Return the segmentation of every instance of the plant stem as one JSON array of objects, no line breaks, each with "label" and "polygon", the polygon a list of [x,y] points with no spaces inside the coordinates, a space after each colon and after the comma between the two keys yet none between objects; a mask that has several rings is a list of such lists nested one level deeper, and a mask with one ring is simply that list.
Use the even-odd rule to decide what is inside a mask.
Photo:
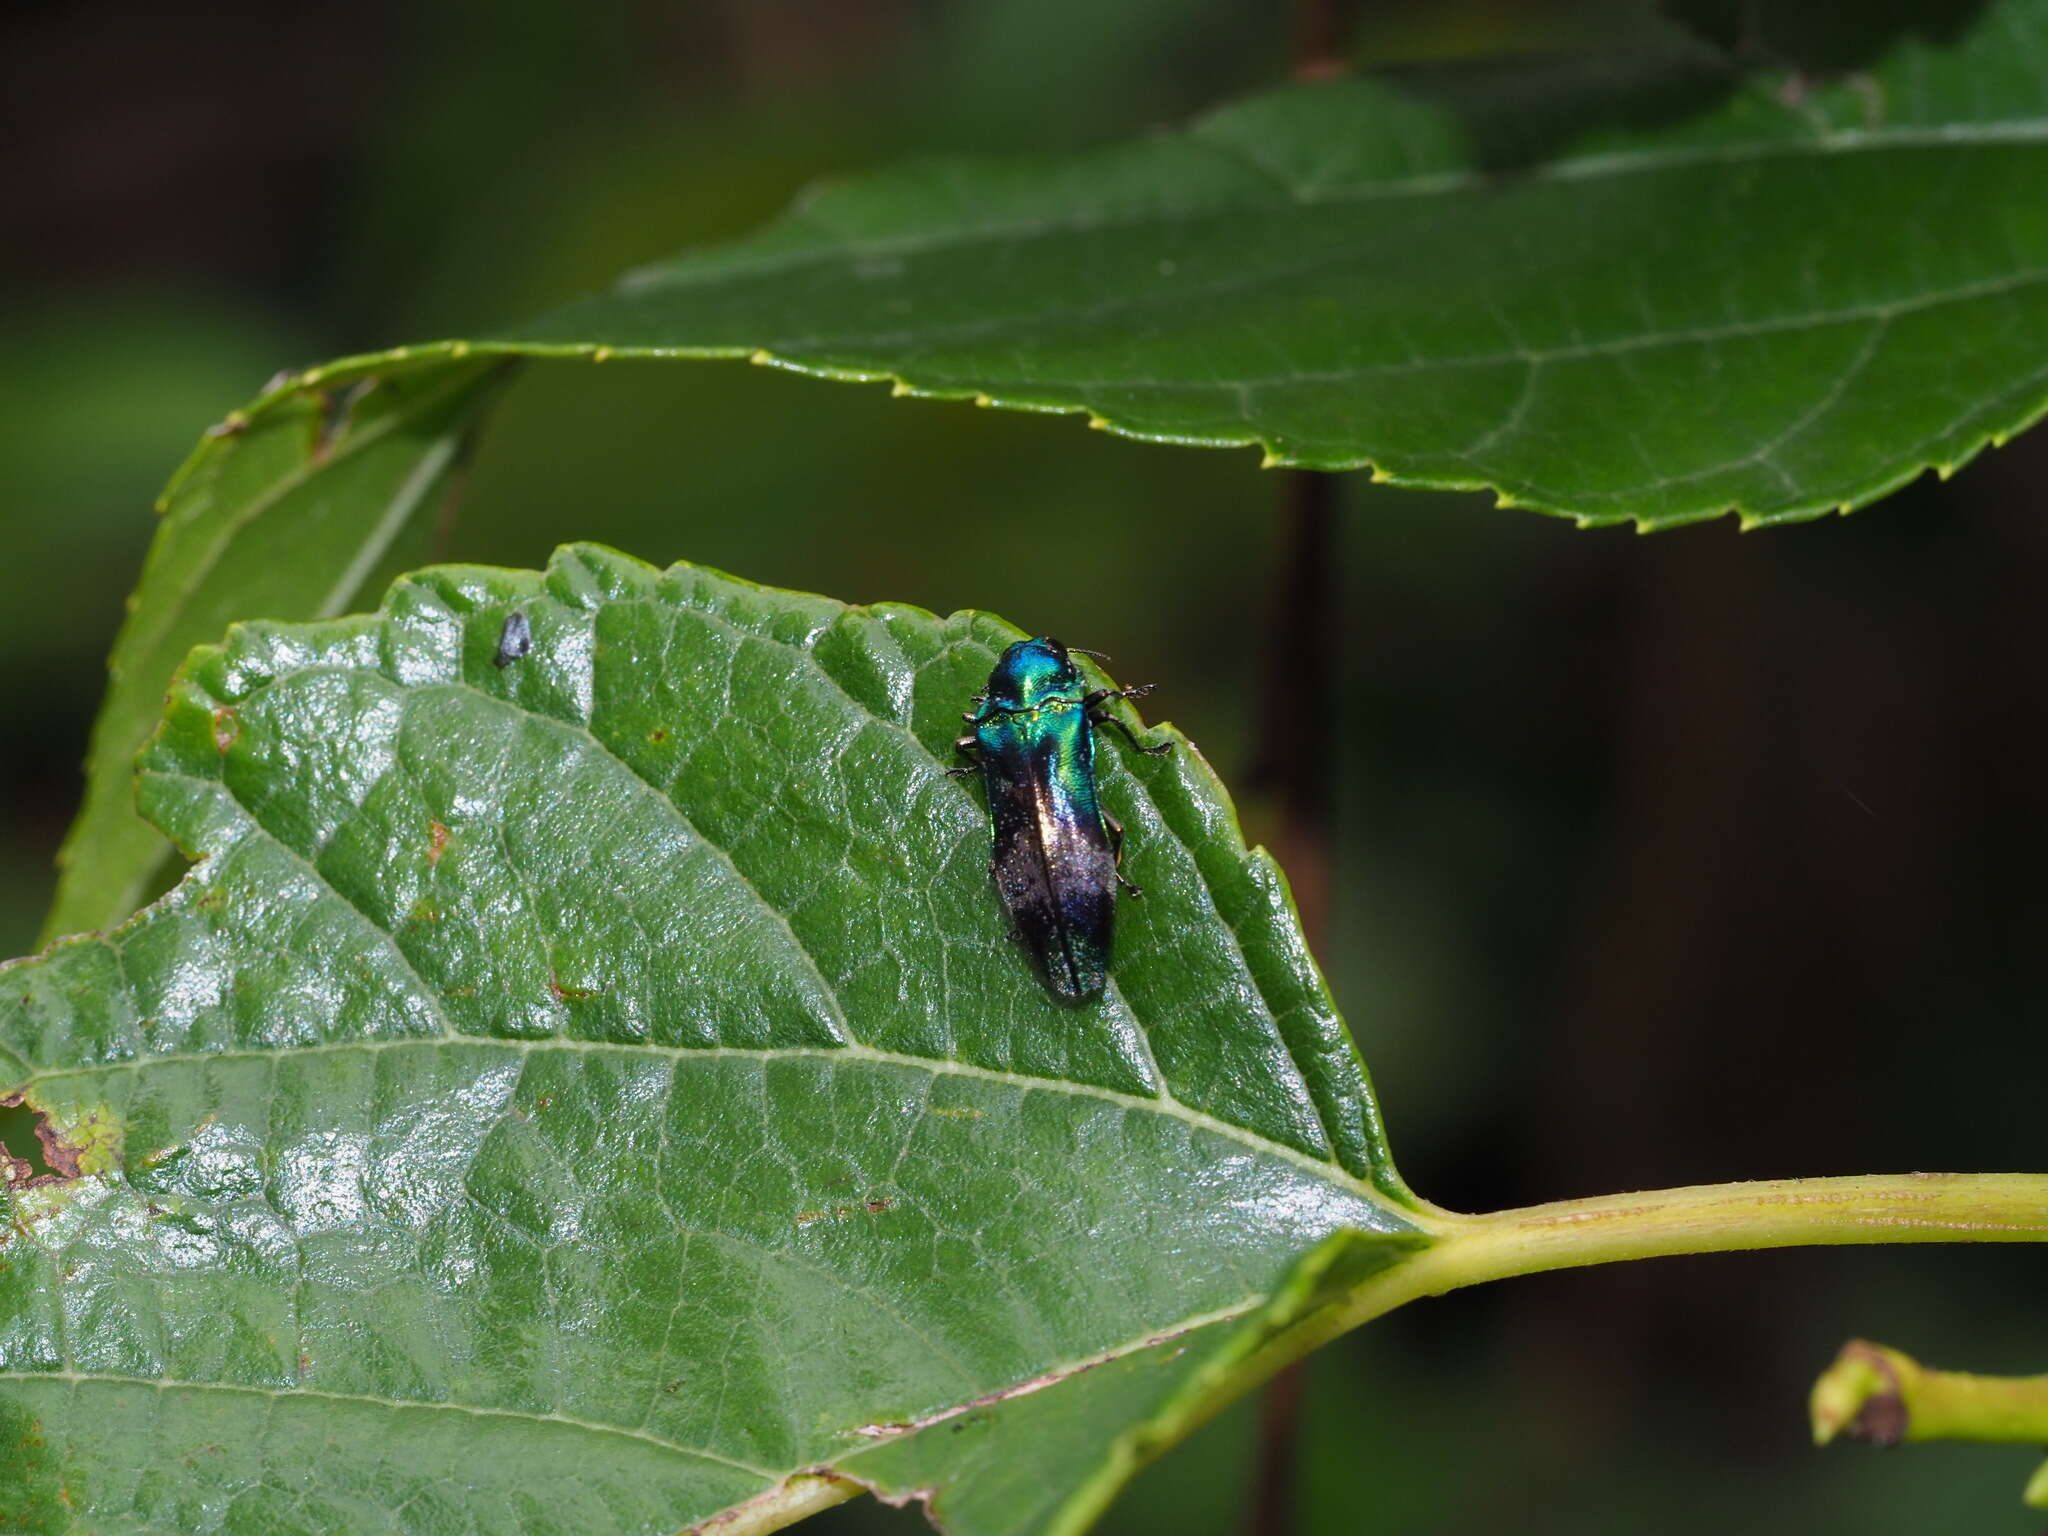
[{"label": "plant stem", "polygon": [[2048,1376],[1996,1377],[1929,1369],[1899,1350],[1861,1340],[1852,1340],[1816,1382],[1810,1400],[1815,1443],[1825,1444],[1840,1433],[1885,1444],[1940,1439],[2048,1444]]},{"label": "plant stem", "polygon": [[2048,1174],[1913,1174],[1737,1182],[1565,1201],[1474,1217],[1445,1215],[1444,1240],[1384,1277],[1406,1292],[1391,1304],[1488,1280],[1630,1259],[1795,1246],[1958,1241],[2048,1241]]},{"label": "plant stem", "polygon": [[1273,795],[1276,811],[1272,833],[1273,852],[1286,873],[1312,954],[1327,954],[1332,878],[1333,788],[1326,728],[1321,724],[1337,686],[1335,588],[1338,502],[1336,476],[1310,471],[1284,471],[1280,562],[1269,616],[1256,757],[1247,778]]},{"label": "plant stem", "polygon": [[1739,1182],[1566,1201],[1476,1216],[1434,1211],[1425,1222],[1437,1241],[1369,1279],[1340,1301],[1303,1319],[1266,1345],[1232,1382],[1218,1382],[1215,1397],[1192,1400],[1177,1418],[1189,1429],[1239,1393],[1341,1334],[1414,1300],[1478,1283],[1565,1268],[1647,1258],[1798,1246],[1935,1242],[2048,1242],[2048,1174],[1912,1174]]},{"label": "plant stem", "polygon": [[[1335,687],[1334,569],[1338,506],[1335,476],[1308,471],[1283,471],[1281,558],[1269,620],[1257,761],[1249,778],[1274,793],[1277,811],[1272,837],[1273,851],[1287,876],[1311,953],[1326,954],[1332,902],[1332,787],[1328,752],[1316,724]],[[1298,1369],[1290,1367],[1271,1380],[1261,1410],[1253,1483],[1242,1529],[1245,1536],[1291,1536],[1296,1526],[1294,1490],[1303,1384]]]}]

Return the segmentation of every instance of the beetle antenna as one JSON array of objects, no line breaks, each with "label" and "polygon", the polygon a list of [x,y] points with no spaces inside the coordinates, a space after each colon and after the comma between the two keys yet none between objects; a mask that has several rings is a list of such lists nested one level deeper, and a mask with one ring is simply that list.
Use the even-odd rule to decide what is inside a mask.
[{"label": "beetle antenna", "polygon": [[1070,645],[1065,648],[1069,651],[1085,655],[1105,663],[1112,660],[1107,654],[1084,647]]}]

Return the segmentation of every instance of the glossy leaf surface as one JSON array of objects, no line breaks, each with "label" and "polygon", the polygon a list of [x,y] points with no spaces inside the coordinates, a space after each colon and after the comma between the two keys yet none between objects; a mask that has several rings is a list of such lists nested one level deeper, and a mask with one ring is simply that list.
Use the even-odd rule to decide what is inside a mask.
[{"label": "glossy leaf surface", "polygon": [[329,617],[370,604],[390,578],[423,554],[467,430],[487,396],[488,369],[453,365],[368,387],[360,380],[338,391],[298,389],[261,411],[230,417],[201,444],[159,503],[161,524],[109,663],[110,681],[89,749],[85,802],[60,855],[61,878],[44,936],[115,925],[143,899],[169,850],[162,837],[135,813],[134,758],[159,719],[171,673],[192,647],[215,638],[234,620],[257,615],[283,619]]},{"label": "glossy leaf surface", "polygon": [[[450,567],[399,584],[380,616],[301,626],[246,625],[186,666],[143,765],[144,809],[200,862],[175,892],[108,937],[71,940],[0,975],[0,1091],[24,1092],[74,1176],[14,1185],[0,1280],[0,1525],[10,1530],[673,1531],[763,1498],[802,1470],[830,1467],[897,1496],[926,1495],[961,1532],[1077,1529],[1196,1392],[1319,1295],[1325,1239],[1394,1263],[1424,1222],[1390,1168],[1363,1070],[1303,947],[1276,869],[1243,846],[1221,787],[1185,742],[1164,759],[1111,750],[1104,791],[1149,899],[1126,913],[1109,994],[1081,1011],[1053,1005],[1002,932],[978,791],[944,776],[960,707],[1016,632],[989,617],[842,605],[576,548],[539,575]],[[512,613],[532,631],[527,655],[496,664]]]}]

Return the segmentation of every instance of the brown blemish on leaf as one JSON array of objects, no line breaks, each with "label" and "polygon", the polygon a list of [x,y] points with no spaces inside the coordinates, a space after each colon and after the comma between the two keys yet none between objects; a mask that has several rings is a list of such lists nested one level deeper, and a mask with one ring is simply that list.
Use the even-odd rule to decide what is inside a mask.
[{"label": "brown blemish on leaf", "polygon": [[556,1002],[574,1002],[586,1000],[602,995],[602,989],[565,987],[562,983],[558,973],[551,970],[550,977],[550,990]]},{"label": "brown blemish on leaf", "polygon": [[669,731],[658,727],[648,733],[648,741],[652,744],[659,745],[669,740]]},{"label": "brown blemish on leaf", "polygon": [[[34,1134],[42,1149],[44,1162],[51,1171],[45,1174],[37,1174],[32,1160],[0,1150],[0,1175],[9,1187],[19,1189],[67,1183],[80,1177],[79,1147],[68,1143],[53,1127],[46,1112],[30,1105],[34,1115]],[[26,1092],[17,1092],[0,1099],[0,1109],[15,1109],[28,1105]]]},{"label": "brown blemish on leaf", "polygon": [[211,712],[212,738],[217,751],[225,755],[238,739],[241,731],[240,722],[234,710],[226,706],[218,706]]},{"label": "brown blemish on leaf", "polygon": [[447,849],[451,834],[448,827],[436,819],[430,819],[428,857],[430,866],[436,866]]},{"label": "brown blemish on leaf", "polygon": [[896,1203],[893,1198],[873,1197],[854,1204],[798,1212],[794,1219],[796,1226],[806,1226],[821,1221],[840,1221],[862,1214],[877,1215],[893,1208]]}]

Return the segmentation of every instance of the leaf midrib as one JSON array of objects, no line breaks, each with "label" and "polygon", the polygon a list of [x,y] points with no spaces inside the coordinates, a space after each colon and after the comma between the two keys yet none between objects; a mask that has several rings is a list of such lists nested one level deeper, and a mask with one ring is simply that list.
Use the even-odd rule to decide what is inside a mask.
[{"label": "leaf midrib", "polygon": [[1333,1161],[1322,1160],[1170,1098],[1152,1098],[1102,1086],[987,1067],[950,1058],[923,1057],[864,1045],[763,1047],[666,1045],[661,1043],[589,1040],[558,1036],[518,1038],[460,1033],[329,1041],[312,1044],[156,1053],[74,1067],[35,1069],[13,1086],[23,1090],[44,1082],[116,1072],[138,1072],[155,1066],[198,1065],[241,1059],[281,1060],[293,1057],[407,1049],[505,1051],[521,1054],[548,1051],[639,1054],[684,1062],[740,1060],[765,1062],[786,1059],[856,1062],[987,1082],[1027,1092],[1044,1092],[1096,1099],[1125,1109],[1180,1120],[1192,1128],[1231,1140],[1262,1154],[1287,1162],[1369,1203],[1405,1229],[1413,1225],[1413,1215]]},{"label": "leaf midrib", "polygon": [[443,1399],[403,1399],[298,1386],[276,1387],[251,1383],[217,1382],[105,1372],[84,1372],[66,1369],[43,1371],[0,1368],[0,1380],[134,1386],[164,1391],[194,1391],[252,1395],[273,1399],[313,1399],[403,1411],[422,1410],[559,1425],[590,1432],[636,1439],[668,1451],[722,1465],[775,1482],[788,1474],[777,1471],[709,1450],[684,1445],[640,1429],[599,1422],[557,1412],[491,1407]]}]

